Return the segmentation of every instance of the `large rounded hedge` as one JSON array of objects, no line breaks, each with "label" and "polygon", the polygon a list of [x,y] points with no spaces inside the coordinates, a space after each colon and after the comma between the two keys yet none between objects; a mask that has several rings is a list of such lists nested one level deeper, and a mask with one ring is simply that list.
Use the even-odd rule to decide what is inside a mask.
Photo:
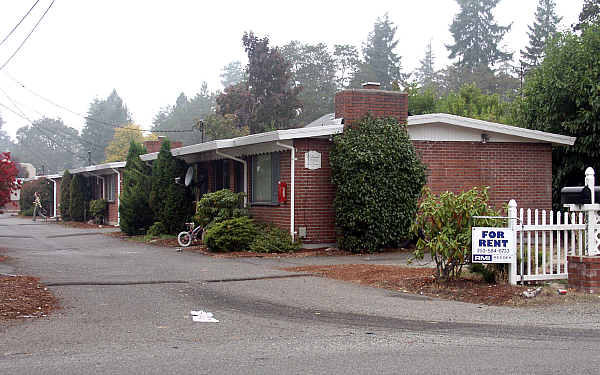
[{"label": "large rounded hedge", "polygon": [[346,127],[343,134],[336,136],[330,156],[333,183],[336,187],[336,196],[334,202],[339,247],[354,252],[374,252],[386,247],[394,247],[409,236],[409,229],[415,217],[419,197],[426,181],[425,168],[408,136],[405,125],[392,118],[374,118],[367,116],[351,126]]}]

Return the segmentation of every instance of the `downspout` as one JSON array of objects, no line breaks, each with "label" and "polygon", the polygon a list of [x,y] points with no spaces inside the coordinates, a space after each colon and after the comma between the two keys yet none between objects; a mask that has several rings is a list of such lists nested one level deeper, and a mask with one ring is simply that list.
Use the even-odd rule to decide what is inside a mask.
[{"label": "downspout", "polygon": [[58,217],[57,208],[57,190],[56,185],[57,187],[57,181],[54,179],[50,179],[53,183],[53,211],[54,217]]},{"label": "downspout", "polygon": [[295,239],[295,158],[295,147],[291,146],[277,142],[275,143],[282,148],[289,149],[291,152],[291,182],[290,217],[290,232],[292,239]]},{"label": "downspout", "polygon": [[248,197],[247,198],[248,190],[248,174],[247,163],[245,160],[220,152],[217,148],[216,153],[218,155],[232,160],[237,161],[242,163],[244,167],[244,194],[245,192],[244,201],[244,206],[247,207],[247,203]]},{"label": "downspout", "polygon": [[119,211],[120,205],[120,194],[121,190],[120,185],[121,184],[120,177],[120,172],[117,170],[113,168],[112,167],[112,171],[113,171],[116,173],[117,177],[117,225],[120,225],[120,209]]}]

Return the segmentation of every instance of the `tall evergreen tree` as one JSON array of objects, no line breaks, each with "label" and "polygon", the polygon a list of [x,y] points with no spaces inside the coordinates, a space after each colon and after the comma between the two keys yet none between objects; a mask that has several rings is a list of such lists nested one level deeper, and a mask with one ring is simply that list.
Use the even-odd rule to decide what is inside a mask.
[{"label": "tall evergreen tree", "polygon": [[115,90],[106,98],[102,100],[96,99],[90,104],[85,124],[81,134],[82,139],[87,142],[81,145],[85,148],[84,156],[87,157],[87,151],[91,152],[92,165],[106,160],[105,149],[113,138],[115,128],[125,125],[131,122],[131,117],[126,106]]},{"label": "tall evergreen tree", "polygon": [[120,215],[120,229],[129,235],[143,234],[154,222],[154,215],[152,209],[149,204],[149,197],[151,190],[151,169],[138,156],[146,153],[146,149],[139,143],[132,141],[130,144],[125,168],[123,172],[123,189],[121,193],[119,209]]},{"label": "tall evergreen tree", "polygon": [[581,30],[585,27],[591,24],[598,23],[600,20],[600,0],[584,0],[583,6],[579,16],[579,22],[573,26],[574,30]]},{"label": "tall evergreen tree", "polygon": [[[167,136],[173,141],[181,141],[184,145],[188,145],[202,142],[201,132],[197,131],[193,131],[198,121],[206,118],[214,112],[216,95],[210,91],[206,82],[203,82],[199,92],[194,97],[188,98],[182,91],[176,100],[175,105],[164,108],[153,118],[153,130],[159,132],[156,134]],[[160,130],[177,130],[186,132],[174,133],[160,133]]]},{"label": "tall evergreen tree", "polygon": [[484,67],[491,68],[495,65],[511,59],[513,54],[500,50],[499,45],[505,34],[510,30],[511,26],[500,26],[495,21],[492,13],[500,0],[456,0],[461,9],[455,17],[450,27],[450,31],[455,41],[454,45],[445,45],[450,52],[449,58],[453,59],[458,58],[457,66],[472,71],[480,70]]},{"label": "tall evergreen tree", "polygon": [[416,72],[416,78],[421,87],[428,88],[432,88],[437,82],[437,73],[434,66],[435,62],[435,57],[432,50],[432,44],[431,39],[427,45],[424,58],[420,61],[420,65]]},{"label": "tall evergreen tree", "polygon": [[548,39],[555,35],[557,31],[557,26],[563,17],[557,17],[555,10],[556,5],[554,0],[539,0],[535,16],[535,20],[533,26],[528,26],[529,30],[528,34],[529,38],[529,44],[525,49],[520,51],[522,57],[521,62],[525,70],[529,70],[539,65],[543,59],[544,55],[544,50]]},{"label": "tall evergreen tree", "polygon": [[82,178],[79,174],[74,174],[70,184],[70,216],[72,220],[77,221],[84,221],[85,204],[85,200],[82,188],[83,183]]},{"label": "tall evergreen tree", "polygon": [[339,90],[350,87],[354,76],[358,74],[361,62],[359,57],[359,53],[356,47],[348,44],[341,45],[337,44],[334,47],[333,57],[336,65],[336,77],[337,89]]},{"label": "tall evergreen tree", "polygon": [[365,64],[361,70],[361,79],[379,82],[384,89],[392,89],[394,84],[404,83],[406,76],[401,73],[401,56],[397,55],[394,51],[398,43],[395,39],[395,35],[397,28],[386,13],[383,18],[377,18],[372,31],[370,32],[366,43],[363,49],[364,60]]},{"label": "tall evergreen tree", "polygon": [[178,177],[182,179],[186,173],[187,167],[185,162],[172,156],[170,149],[170,143],[167,139],[162,145],[157,158],[154,162],[152,168],[152,173],[151,190],[149,198],[149,202],[154,214],[154,219],[162,223],[169,233],[175,233],[183,228],[185,222],[190,218],[193,213],[194,208],[192,203],[193,199],[190,190],[182,184],[176,183],[175,180]]},{"label": "tall evergreen tree", "polygon": [[61,180],[60,191],[60,213],[64,221],[65,220],[71,220],[70,202],[71,200],[70,196],[72,176],[68,169],[64,171],[63,176]]}]

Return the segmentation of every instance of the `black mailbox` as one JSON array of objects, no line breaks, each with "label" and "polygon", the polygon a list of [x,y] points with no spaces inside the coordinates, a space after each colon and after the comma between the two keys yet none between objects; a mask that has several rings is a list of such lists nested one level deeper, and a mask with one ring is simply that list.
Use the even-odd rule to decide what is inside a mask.
[{"label": "black mailbox", "polygon": [[[591,190],[586,186],[579,186],[577,187],[565,187],[561,189],[561,204],[591,204]],[[595,190],[595,197],[597,197],[600,193]]]}]

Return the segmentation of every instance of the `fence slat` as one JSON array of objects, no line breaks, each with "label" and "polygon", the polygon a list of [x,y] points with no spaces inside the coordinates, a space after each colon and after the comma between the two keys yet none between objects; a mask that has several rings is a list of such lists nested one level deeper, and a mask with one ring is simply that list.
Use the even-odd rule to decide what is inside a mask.
[{"label": "fence slat", "polygon": [[[576,255],[576,232],[575,230],[571,230],[570,234],[571,238],[571,247],[569,255]],[[574,212],[572,212],[571,215],[571,223],[574,224],[576,223],[576,216]],[[566,268],[566,263],[565,266]]]},{"label": "fence slat", "polygon": [[[556,260],[557,266],[556,264],[557,273],[561,273],[561,263],[560,265],[561,259],[561,231],[557,231],[556,234],[556,246],[557,244]],[[557,212],[556,213],[556,224],[559,225],[561,224],[561,212],[559,211]]]},{"label": "fence slat", "polygon": [[[577,255],[582,256],[583,254],[583,230],[578,230],[578,240],[579,244],[578,249],[579,247],[579,254]],[[579,224],[583,224],[583,214],[581,211],[579,214]]]},{"label": "fence slat", "polygon": [[[547,273],[546,254],[546,235],[547,235],[546,231],[543,231],[542,234],[542,274],[546,274]],[[546,225],[546,211],[542,209],[542,225]]]},{"label": "fence slat", "polygon": [[[554,258],[553,254],[554,250],[553,242],[554,236],[554,231],[550,231],[549,245],[549,252],[550,274],[556,273],[554,271],[554,264],[553,260]],[[554,223],[554,217],[553,215],[554,213],[551,209],[549,217],[551,227]]]},{"label": "fence slat", "polygon": [[[539,231],[535,229],[534,234],[534,262],[532,262],[534,266],[534,274],[538,275],[539,269],[539,261],[538,263],[539,247],[538,239]],[[539,214],[539,213],[538,209],[535,209],[534,214],[534,225],[538,226],[539,224],[538,220]]]},{"label": "fence slat", "polygon": [[[523,232],[521,229],[520,234],[520,242],[519,246],[520,258],[520,269],[521,281],[523,284],[524,270],[524,259],[523,255],[524,251],[523,247],[523,243],[524,235],[523,237]],[[519,212],[519,216],[521,225],[523,225],[524,213],[523,208],[521,208]]]},{"label": "fence slat", "polygon": [[[563,257],[563,261],[562,264],[564,268],[564,272],[567,272],[566,265],[567,256],[568,250],[568,232],[566,229],[563,233],[564,237]],[[567,212],[564,212],[564,216],[563,219],[566,225],[568,222],[569,216]]]},{"label": "fence slat", "polygon": [[[531,275],[531,231],[528,231],[527,234],[527,275]],[[527,224],[531,224],[531,209],[527,209]]]}]

